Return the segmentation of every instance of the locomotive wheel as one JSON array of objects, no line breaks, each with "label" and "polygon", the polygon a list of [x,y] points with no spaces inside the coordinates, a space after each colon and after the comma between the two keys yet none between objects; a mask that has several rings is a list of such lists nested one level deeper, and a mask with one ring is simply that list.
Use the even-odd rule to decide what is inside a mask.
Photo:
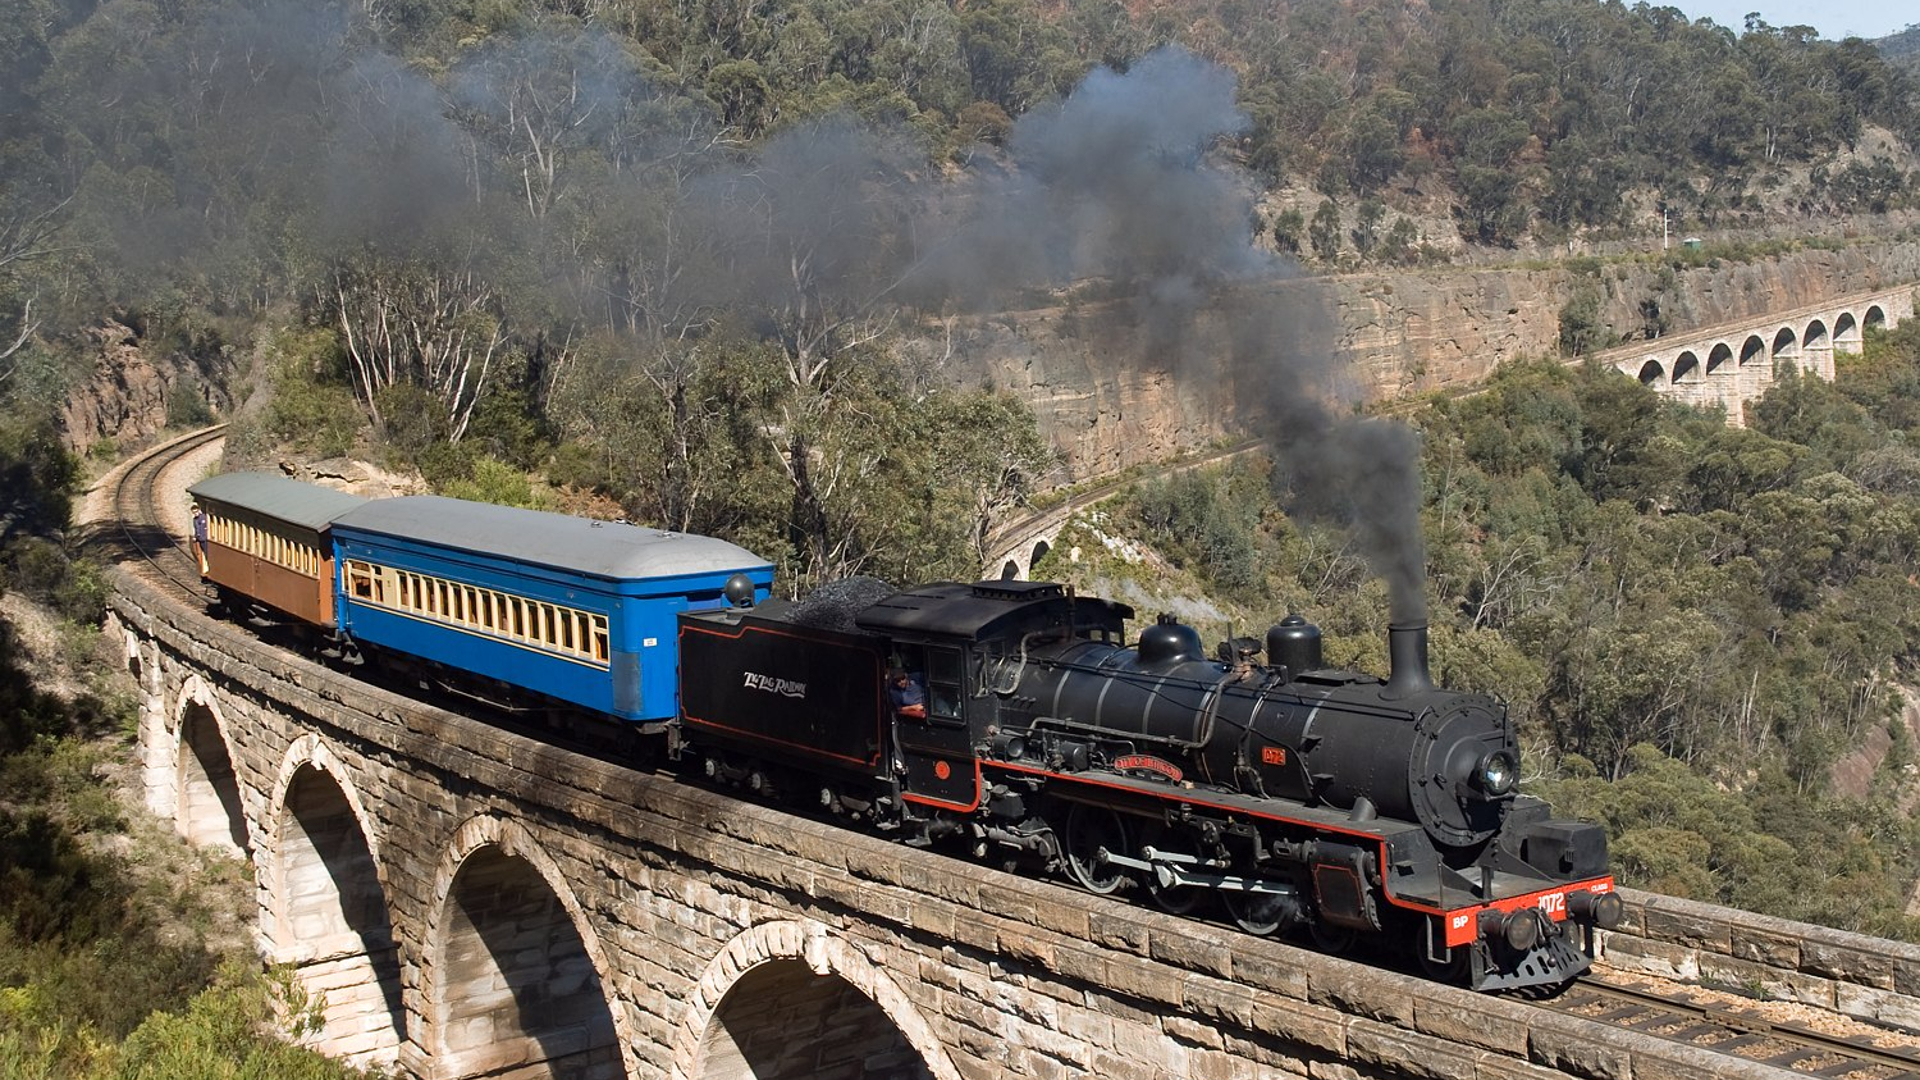
[{"label": "locomotive wheel", "polygon": [[1126,833],[1124,825],[1116,813],[1109,809],[1076,803],[1069,814],[1066,845],[1067,867],[1073,879],[1091,892],[1104,895],[1114,893],[1126,879],[1125,869],[1105,859],[1107,852],[1123,853],[1126,848]]},{"label": "locomotive wheel", "polygon": [[1190,913],[1206,895],[1206,889],[1198,886],[1161,886],[1155,878],[1149,876],[1146,889],[1158,907],[1171,914],[1182,915]]},{"label": "locomotive wheel", "polygon": [[1317,919],[1309,927],[1310,938],[1317,949],[1331,955],[1341,955],[1351,950],[1357,938],[1357,933],[1352,929],[1333,926]]},{"label": "locomotive wheel", "polygon": [[1267,936],[1276,932],[1282,924],[1285,910],[1282,898],[1275,895],[1237,890],[1222,890],[1221,895],[1229,915],[1242,930],[1257,936]]},{"label": "locomotive wheel", "polygon": [[1445,961],[1438,961],[1429,956],[1425,947],[1424,931],[1416,943],[1416,951],[1422,971],[1427,977],[1437,982],[1458,985],[1465,985],[1470,959],[1470,949],[1464,946],[1448,948]]}]

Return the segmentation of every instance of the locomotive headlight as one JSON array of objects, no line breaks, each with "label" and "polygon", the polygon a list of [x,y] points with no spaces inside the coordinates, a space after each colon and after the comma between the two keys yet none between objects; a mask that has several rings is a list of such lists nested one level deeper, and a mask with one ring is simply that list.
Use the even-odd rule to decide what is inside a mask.
[{"label": "locomotive headlight", "polygon": [[1545,934],[1545,925],[1539,912],[1531,907],[1503,913],[1497,910],[1482,911],[1479,920],[1481,936],[1490,941],[1497,938],[1513,951],[1524,953],[1535,947]]},{"label": "locomotive headlight", "polygon": [[1517,952],[1526,952],[1538,944],[1542,936],[1543,928],[1540,914],[1532,909],[1525,909],[1514,913],[1506,919],[1502,928],[1502,935],[1508,947]]},{"label": "locomotive headlight", "polygon": [[1495,750],[1481,758],[1473,771],[1473,786],[1487,797],[1497,798],[1512,794],[1517,782],[1517,764],[1511,753],[1505,750]]},{"label": "locomotive headlight", "polygon": [[1574,920],[1609,930],[1619,927],[1624,918],[1624,903],[1618,895],[1612,892],[1595,893],[1589,890],[1580,890],[1568,896],[1568,913]]}]

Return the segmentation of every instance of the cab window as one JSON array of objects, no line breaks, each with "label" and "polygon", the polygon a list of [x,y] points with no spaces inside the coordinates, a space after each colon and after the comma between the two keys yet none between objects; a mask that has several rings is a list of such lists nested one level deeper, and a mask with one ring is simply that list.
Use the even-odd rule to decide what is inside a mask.
[{"label": "cab window", "polygon": [[929,718],[963,719],[962,702],[962,654],[958,649],[929,647],[925,652]]}]

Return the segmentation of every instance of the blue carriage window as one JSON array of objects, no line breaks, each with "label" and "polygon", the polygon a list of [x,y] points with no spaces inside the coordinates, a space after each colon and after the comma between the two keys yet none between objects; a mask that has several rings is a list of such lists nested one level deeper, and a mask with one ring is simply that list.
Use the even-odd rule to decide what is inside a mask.
[{"label": "blue carriage window", "polygon": [[350,562],[348,568],[349,592],[355,597],[361,599],[372,599],[372,567],[368,564],[360,562]]}]

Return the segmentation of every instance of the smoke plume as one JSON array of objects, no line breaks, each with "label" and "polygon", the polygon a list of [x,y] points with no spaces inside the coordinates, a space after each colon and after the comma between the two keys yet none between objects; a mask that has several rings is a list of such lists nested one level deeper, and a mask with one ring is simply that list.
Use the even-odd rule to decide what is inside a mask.
[{"label": "smoke plume", "polygon": [[[653,86],[630,45],[570,21],[529,16],[514,33],[498,33],[436,80],[373,46],[343,15],[216,3],[175,35],[129,35],[116,63],[60,104],[116,175],[163,175],[167,195],[128,202],[114,235],[145,250],[121,252],[129,267],[173,261],[243,299],[334,261],[369,257],[431,261],[497,287],[501,319],[561,319],[598,332],[674,341],[725,319],[784,336],[791,352],[832,351],[836,323],[904,302],[928,310],[985,310],[1059,287],[1119,298],[1083,306],[1082,325],[1138,362],[1189,377],[1230,378],[1243,425],[1271,440],[1293,510],[1346,523],[1393,590],[1395,619],[1424,617],[1416,439],[1397,424],[1353,419],[1356,392],[1334,364],[1334,323],[1320,292],[1285,260],[1254,244],[1256,179],[1230,163],[1233,137],[1248,130],[1229,71],[1173,46],[1153,51],[1122,72],[1100,67],[1063,99],[1020,117],[1001,151],[983,149],[956,180],[933,168],[914,133],[833,117],[795,125],[750,149],[726,142],[706,102]],[[143,122],[155,136],[126,137]]]},{"label": "smoke plume", "polygon": [[1249,122],[1233,103],[1234,79],[1225,69],[1170,46],[1147,55],[1124,74],[1099,68],[1062,102],[1025,115],[1010,134],[1006,169],[981,180],[970,212],[945,215],[960,221],[918,274],[915,290],[984,306],[1008,301],[1013,290],[1098,278],[1116,283],[1127,301],[1114,306],[1109,340],[1134,340],[1138,362],[1188,374],[1189,359],[1205,351],[1224,357],[1249,429],[1266,436],[1279,461],[1278,475],[1293,513],[1347,524],[1370,563],[1389,585],[1395,622],[1425,622],[1424,549],[1418,518],[1422,498],[1417,437],[1398,422],[1355,418],[1358,391],[1335,361],[1336,326],[1322,294],[1288,261],[1252,243],[1254,177],[1224,163],[1220,142],[1246,130]]}]

